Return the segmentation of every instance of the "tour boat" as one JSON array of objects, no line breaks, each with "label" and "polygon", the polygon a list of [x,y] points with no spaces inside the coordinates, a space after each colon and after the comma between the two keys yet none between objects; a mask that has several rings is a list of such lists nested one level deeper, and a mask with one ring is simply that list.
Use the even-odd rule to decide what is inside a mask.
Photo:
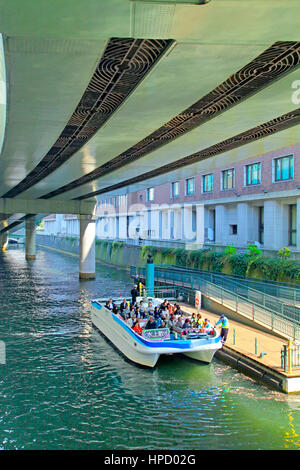
[{"label": "tour boat", "polygon": [[[127,358],[135,363],[145,366],[154,367],[159,359],[160,355],[182,354],[190,358],[206,363],[210,363],[216,351],[222,347],[222,341],[220,336],[214,328],[209,331],[192,330],[188,330],[171,333],[168,328],[154,329],[144,329],[142,335],[137,334],[123,319],[118,313],[115,314],[105,306],[108,299],[95,299],[90,303],[92,308],[91,319],[94,326],[111,341],[116,348],[124,354]],[[152,298],[137,298],[137,303],[142,300],[147,304],[150,300],[153,306],[161,304],[164,300],[150,297]],[[123,299],[112,299],[114,304],[118,306]],[[125,299],[129,302],[132,299]]]}]

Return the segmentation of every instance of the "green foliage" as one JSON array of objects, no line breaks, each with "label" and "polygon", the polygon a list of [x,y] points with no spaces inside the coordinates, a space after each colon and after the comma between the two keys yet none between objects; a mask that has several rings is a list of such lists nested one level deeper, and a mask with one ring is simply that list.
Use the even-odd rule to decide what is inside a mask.
[{"label": "green foliage", "polygon": [[148,253],[151,253],[156,264],[172,264],[183,267],[189,267],[201,270],[207,270],[213,272],[228,272],[240,277],[257,277],[265,279],[281,281],[300,282],[300,262],[289,260],[287,255],[280,258],[268,258],[261,255],[261,250],[250,244],[246,253],[238,253],[234,247],[228,246],[221,252],[216,252],[210,249],[191,250],[187,250],[180,248],[175,249],[150,246],[142,246],[141,256],[143,260],[147,259]]},{"label": "green foliage", "polygon": [[161,247],[161,253],[163,257],[166,257],[170,255],[174,255],[174,251],[176,251],[172,248],[167,248],[163,247],[162,249]]},{"label": "green foliage", "polygon": [[144,245],[141,248],[141,256],[143,259],[146,258],[146,257],[148,253],[148,246]]},{"label": "green foliage", "polygon": [[162,248],[158,247],[152,246],[143,245],[142,247],[141,254],[142,258],[146,260],[148,256],[149,252],[151,254],[154,259],[154,257],[155,255],[161,252]]},{"label": "green foliage", "polygon": [[119,241],[116,241],[112,242],[112,247],[115,248],[119,248],[123,246],[123,242]]},{"label": "green foliage", "polygon": [[282,259],[286,259],[290,258],[291,254],[291,250],[289,248],[285,247],[284,247],[280,249],[277,254],[278,254],[278,256]]},{"label": "green foliage", "polygon": [[246,273],[248,265],[249,260],[249,256],[248,256],[244,254],[235,254],[237,255],[232,255],[228,260],[231,267],[232,273],[233,274],[240,277],[246,277]]},{"label": "green foliage", "polygon": [[262,251],[255,245],[248,245],[248,252],[249,256],[258,256],[262,254]]},{"label": "green foliage", "polygon": [[248,268],[248,275],[256,271],[261,273],[263,278],[276,281],[284,281],[288,280],[295,281],[300,281],[300,262],[297,262],[284,259],[261,257],[256,257]]},{"label": "green foliage", "polygon": [[213,272],[222,272],[223,267],[226,260],[223,252],[218,253],[218,252],[209,251],[207,254],[208,260],[208,269]]},{"label": "green foliage", "polygon": [[236,248],[228,245],[228,246],[225,247],[224,252],[225,255],[230,257],[236,255],[237,251]]},{"label": "green foliage", "polygon": [[[289,260],[290,252],[289,248],[283,247],[278,253],[279,258],[270,258],[261,256],[261,250],[250,244],[246,253],[237,253],[236,247],[227,246],[223,252],[216,252],[210,249],[190,250],[186,250],[182,248],[173,248],[144,245],[141,248],[141,259],[145,262],[150,252],[154,260],[155,264],[172,264],[183,267],[189,267],[201,270],[207,270],[213,272],[227,272],[242,277],[255,277],[278,281],[300,282],[300,262]],[[106,253],[105,257],[108,261],[112,258],[115,260],[121,255],[119,249],[123,246],[123,242],[104,240],[97,240],[96,244],[103,247],[103,253]],[[65,237],[70,240],[73,237]]]},{"label": "green foliage", "polygon": [[186,267],[187,265],[188,252],[184,249],[178,248],[174,250],[175,260],[175,264],[182,267]]},{"label": "green foliage", "polygon": [[196,250],[188,251],[187,262],[187,267],[193,267],[202,270],[204,265],[208,261],[207,254],[208,254],[210,250],[206,249],[202,249],[200,250]]}]

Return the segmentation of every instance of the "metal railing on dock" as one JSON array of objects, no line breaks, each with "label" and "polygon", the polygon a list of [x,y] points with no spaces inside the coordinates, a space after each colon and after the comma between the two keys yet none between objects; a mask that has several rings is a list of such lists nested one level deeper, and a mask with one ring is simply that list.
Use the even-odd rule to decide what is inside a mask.
[{"label": "metal railing on dock", "polygon": [[[205,280],[228,291],[236,294],[267,309],[271,310],[292,321],[300,324],[300,308],[289,300],[280,297],[278,298],[261,290],[255,289],[255,286],[259,286],[261,282],[254,281],[248,284],[248,280],[232,276],[204,271],[190,270],[183,268],[167,266],[155,266],[156,273],[159,273],[161,279],[165,281],[175,281],[192,288],[197,280]],[[296,303],[298,296],[300,301],[300,289],[289,287],[285,287],[281,285],[272,285],[268,286],[273,289],[273,292],[277,292],[281,289],[281,294],[285,293],[291,300],[292,296]],[[136,272],[139,278],[139,270],[143,270],[143,267],[131,267]],[[291,292],[295,289],[296,293]]]},{"label": "metal railing on dock", "polygon": [[275,281],[245,278],[230,274],[220,273],[181,267],[169,265],[163,265],[165,266],[156,265],[159,268],[172,270],[174,272],[179,272],[191,274],[202,277],[213,283],[222,283],[225,288],[225,283],[232,284],[236,284],[239,288],[244,287],[268,296],[274,297],[279,301],[285,304],[299,306],[300,308],[300,285],[288,283],[282,283]]},{"label": "metal railing on dock", "polygon": [[289,343],[288,345],[284,345],[281,351],[281,368],[286,372],[291,373],[292,369],[300,369],[300,344],[293,344]]}]

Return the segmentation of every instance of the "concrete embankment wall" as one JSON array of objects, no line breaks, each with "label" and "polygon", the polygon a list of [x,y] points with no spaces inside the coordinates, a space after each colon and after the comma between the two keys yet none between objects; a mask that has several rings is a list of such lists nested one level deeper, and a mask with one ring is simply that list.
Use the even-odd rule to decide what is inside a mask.
[{"label": "concrete embankment wall", "polygon": [[[119,267],[128,269],[132,265],[142,265],[146,263],[147,256],[150,252],[156,265],[174,265],[178,266],[228,274],[255,279],[267,279],[276,281],[300,284],[300,262],[287,259],[273,258],[268,258],[261,255],[237,254],[230,256],[224,251],[223,253],[216,253],[212,250],[188,250],[176,248],[168,248],[156,246],[139,246],[127,244],[120,241],[103,240],[96,239],[96,260],[114,265]],[[59,250],[65,251],[79,255],[79,237],[46,235],[39,233],[37,235],[37,243],[46,246]]]},{"label": "concrete embankment wall", "polygon": [[[96,240],[96,261],[103,262],[127,269],[132,265],[139,265],[144,263],[141,257],[141,247],[137,246],[124,245],[122,242],[113,242],[102,240]],[[62,237],[51,235],[45,235],[37,234],[37,245],[44,246],[61,251],[68,252],[75,255],[79,255],[79,237],[70,237],[66,236]]]}]

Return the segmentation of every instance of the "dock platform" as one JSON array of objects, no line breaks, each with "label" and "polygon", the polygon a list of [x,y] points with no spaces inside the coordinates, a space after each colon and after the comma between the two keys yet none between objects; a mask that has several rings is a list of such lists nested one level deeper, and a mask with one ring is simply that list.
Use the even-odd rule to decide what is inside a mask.
[{"label": "dock platform", "polygon": [[[228,315],[230,327],[227,340],[222,349],[216,353],[216,357],[242,372],[271,387],[286,393],[300,392],[300,368],[293,370],[290,374],[284,371],[281,365],[281,351],[284,345],[288,344],[288,340],[274,334],[265,332],[232,319]],[[202,308],[200,312],[203,318],[208,318],[213,324],[219,319],[220,315]],[[188,304],[180,303],[181,307],[184,312],[190,314],[197,312],[197,308],[192,307]]]}]

